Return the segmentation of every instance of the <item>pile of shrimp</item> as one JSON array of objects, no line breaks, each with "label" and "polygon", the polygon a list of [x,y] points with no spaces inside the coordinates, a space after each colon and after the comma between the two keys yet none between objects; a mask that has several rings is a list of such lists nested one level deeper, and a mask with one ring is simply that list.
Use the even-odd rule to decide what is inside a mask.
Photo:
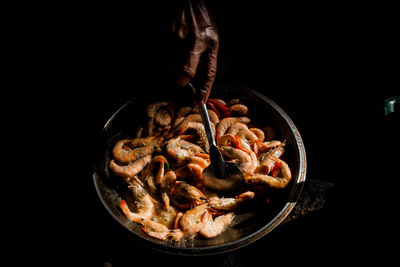
[{"label": "pile of shrimp", "polygon": [[270,126],[260,127],[250,121],[248,107],[237,98],[227,102],[221,99],[209,99],[207,103],[208,111],[217,144],[225,159],[235,162],[245,177],[244,186],[232,197],[223,197],[207,188],[203,184],[202,170],[210,164],[208,151],[209,147],[198,107],[186,107],[178,108],[167,102],[154,102],[147,107],[147,125],[139,128],[135,138],[120,140],[114,145],[112,152],[113,158],[109,163],[110,170],[116,175],[120,176],[129,189],[131,197],[120,201],[120,207],[127,219],[140,224],[142,230],[148,235],[161,240],[183,241],[200,235],[206,238],[212,238],[221,234],[231,223],[234,218],[234,211],[241,205],[254,198],[256,190],[252,190],[253,187],[262,185],[272,190],[284,188],[291,180],[290,168],[281,158],[284,152],[285,141],[275,140],[276,136],[274,129]]}]

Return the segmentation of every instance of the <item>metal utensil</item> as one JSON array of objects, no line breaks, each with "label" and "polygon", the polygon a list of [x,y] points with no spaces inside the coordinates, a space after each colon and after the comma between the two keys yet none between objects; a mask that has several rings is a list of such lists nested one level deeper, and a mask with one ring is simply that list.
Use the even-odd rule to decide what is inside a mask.
[{"label": "metal utensil", "polygon": [[[225,161],[222,155],[217,146],[214,138],[214,134],[211,127],[208,113],[205,102],[204,104],[200,105],[199,108],[201,116],[204,126],[209,145],[210,163],[208,167],[203,170],[203,183],[207,188],[219,191],[226,191],[235,189],[239,185],[244,181],[244,177],[242,173],[236,164],[237,163]],[[189,86],[195,91],[194,87],[189,82]]]}]

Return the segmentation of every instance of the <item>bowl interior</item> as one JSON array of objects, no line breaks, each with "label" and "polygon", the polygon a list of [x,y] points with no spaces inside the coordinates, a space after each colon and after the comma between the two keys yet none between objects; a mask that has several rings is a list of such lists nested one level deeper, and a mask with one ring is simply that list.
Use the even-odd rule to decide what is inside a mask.
[{"label": "bowl interior", "polygon": [[138,225],[126,219],[119,207],[120,200],[124,195],[125,187],[121,180],[109,171],[108,164],[112,156],[111,152],[114,145],[118,140],[126,138],[134,138],[138,127],[146,124],[146,108],[148,104],[159,100],[170,101],[178,106],[191,105],[190,97],[184,93],[151,95],[151,93],[146,93],[133,99],[120,108],[109,120],[104,127],[99,139],[94,161],[94,181],[98,194],[107,210],[121,225],[127,229],[127,235],[153,248],[167,252],[183,254],[211,254],[238,248],[263,236],[273,229],[287,216],[297,200],[305,180],[306,162],[304,146],[299,133],[295,126],[286,113],[282,110],[272,101],[255,90],[216,84],[210,97],[226,99],[239,98],[245,102],[250,110],[250,118],[261,126],[271,125],[276,129],[278,141],[286,139],[284,159],[290,166],[293,178],[288,186],[278,192],[271,192],[269,202],[265,199],[258,199],[253,205],[245,205],[236,212],[235,219],[227,230],[215,238],[207,239],[200,237],[180,243],[169,241],[161,241],[144,234]]}]

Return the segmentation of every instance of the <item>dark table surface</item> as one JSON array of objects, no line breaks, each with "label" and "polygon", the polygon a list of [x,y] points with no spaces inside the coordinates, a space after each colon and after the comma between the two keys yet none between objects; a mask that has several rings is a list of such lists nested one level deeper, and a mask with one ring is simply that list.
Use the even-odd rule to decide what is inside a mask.
[{"label": "dark table surface", "polygon": [[[294,12],[270,23],[264,20],[261,11],[238,17],[240,6],[234,5],[232,11],[223,16],[219,15],[219,21],[227,20],[220,30],[223,37],[217,81],[250,87],[258,90],[276,102],[291,118],[301,133],[307,153],[307,180],[301,206],[288,222],[281,225],[261,239],[239,250],[219,255],[203,257],[183,257],[159,253],[129,240],[121,227],[106,211],[96,193],[92,178],[92,162],[97,139],[103,126],[111,115],[146,85],[158,82],[151,68],[155,61],[148,50],[155,47],[154,43],[145,49],[146,39],[136,43],[137,37],[124,34],[129,26],[119,27],[126,17],[100,20],[97,15],[86,17],[71,25],[61,24],[54,47],[46,46],[47,80],[32,94],[38,101],[32,101],[32,116],[46,119],[41,123],[26,119],[26,126],[34,132],[43,126],[45,133],[41,145],[51,143],[63,148],[61,158],[44,153],[57,169],[56,175],[45,182],[46,194],[41,194],[40,208],[32,210],[32,218],[45,216],[36,230],[30,230],[34,241],[44,240],[45,247],[37,245],[37,250],[27,249],[38,263],[46,261],[57,266],[67,262],[77,266],[126,266],[142,264],[142,260],[151,265],[158,266],[157,262],[178,266],[265,266],[272,262],[287,264],[306,263],[314,265],[368,261],[386,262],[393,254],[387,240],[397,240],[398,234],[395,219],[399,180],[398,163],[399,134],[398,127],[398,104],[396,113],[384,116],[382,103],[388,97],[400,95],[399,43],[392,33],[398,29],[398,20],[386,8],[374,13],[372,6],[367,13],[359,12],[359,16],[350,16],[340,8],[315,14],[310,11],[304,15]],[[322,185],[323,190],[316,190],[315,184]],[[52,101],[40,101],[46,97]]]}]

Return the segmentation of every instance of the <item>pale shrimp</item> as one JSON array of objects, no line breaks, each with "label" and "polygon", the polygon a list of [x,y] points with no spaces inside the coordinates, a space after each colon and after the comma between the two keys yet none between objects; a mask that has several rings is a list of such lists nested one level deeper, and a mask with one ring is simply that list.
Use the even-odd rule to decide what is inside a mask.
[{"label": "pale shrimp", "polygon": [[176,201],[183,200],[187,200],[195,205],[200,205],[205,203],[207,199],[203,192],[194,186],[189,184],[182,181],[177,181],[175,185],[173,195]]},{"label": "pale shrimp", "polygon": [[229,109],[231,112],[231,113],[235,114],[235,113],[239,115],[243,116],[248,114],[248,110],[247,106],[246,106],[242,104],[235,104],[231,106],[230,105]]},{"label": "pale shrimp", "polygon": [[233,99],[229,101],[226,103],[227,108],[228,107],[229,107],[236,104],[241,104],[241,103],[240,99]]},{"label": "pale shrimp", "polygon": [[250,121],[250,119],[246,117],[229,117],[221,120],[217,126],[216,131],[216,139],[218,144],[219,137],[220,137],[225,134],[225,133],[230,127],[236,123],[249,123]]},{"label": "pale shrimp", "polygon": [[269,175],[263,174],[255,174],[251,176],[246,177],[246,182],[252,184],[265,184],[269,186],[270,188],[279,189],[286,187],[286,186],[290,181],[292,177],[290,169],[288,165],[282,160],[276,157],[272,156],[272,158],[279,166],[280,170],[281,168],[281,172],[280,176],[274,177]]},{"label": "pale shrimp", "polygon": [[179,109],[177,113],[177,117],[184,117],[191,113],[193,109],[192,107],[183,107]]},{"label": "pale shrimp", "polygon": [[168,171],[163,177],[160,183],[160,185],[161,197],[163,201],[165,206],[168,208],[170,205],[170,196],[173,192],[176,181],[176,176],[174,171]]},{"label": "pale shrimp", "polygon": [[[185,128],[181,129],[180,134],[184,133],[187,131],[192,129],[196,131],[198,134],[200,138],[200,142],[206,151],[207,152],[209,152],[209,143],[206,134],[205,129],[203,123],[197,122],[188,122]],[[211,125],[210,123],[213,133],[215,133],[215,128],[212,123]]]},{"label": "pale shrimp", "polygon": [[115,163],[114,159],[110,161],[109,165],[110,169],[114,172],[114,174],[118,175],[124,178],[127,178],[135,176],[137,174],[142,171],[151,160],[151,155],[148,155],[144,157],[137,160],[133,162],[131,162],[127,165],[122,166]]},{"label": "pale shrimp", "polygon": [[275,148],[281,145],[282,143],[281,141],[275,140],[271,140],[273,141],[268,141],[260,143],[259,144],[259,152],[262,152],[266,150],[271,150],[269,149]]},{"label": "pale shrimp", "polygon": [[[157,157],[152,158],[150,162],[144,170],[141,177],[144,182],[146,183],[147,187],[151,193],[155,194],[157,190],[156,185],[156,181],[155,181],[160,172],[161,167],[163,173],[164,169],[164,162],[167,162],[166,158],[161,155],[155,156]],[[160,168],[157,167],[160,166]]]},{"label": "pale shrimp", "polygon": [[190,162],[191,164],[195,164],[199,165],[202,169],[206,168],[210,163],[208,162],[210,161],[199,156],[194,155],[191,159]]},{"label": "pale shrimp", "polygon": [[[218,116],[215,112],[215,111],[209,109],[208,112],[209,118],[211,122],[215,125],[217,125],[219,122],[219,120]],[[195,111],[194,109],[194,113],[198,114],[198,115],[201,115],[199,114],[198,113],[200,112],[198,108]],[[200,120],[199,122],[201,122]]]},{"label": "pale shrimp", "polygon": [[233,210],[237,208],[239,204],[240,203],[244,202],[253,198],[254,198],[254,192],[250,191],[247,191],[233,198],[223,198],[225,197],[220,198],[216,195],[211,197],[208,197],[208,204],[213,208],[219,210]]},{"label": "pale shrimp", "polygon": [[136,208],[136,212],[131,212],[125,200],[122,199],[120,203],[120,207],[123,212],[128,219],[132,221],[140,223],[143,219],[151,219],[154,214],[155,206],[158,202],[152,198],[145,188],[141,185],[139,180],[135,176],[128,187],[132,193],[132,194]]},{"label": "pale shrimp", "polygon": [[204,151],[201,147],[187,141],[183,140],[181,140],[178,136],[177,138],[171,139],[167,142],[166,146],[166,150],[169,156],[176,160],[179,163],[190,160],[191,156],[195,154],[195,153],[204,152]]},{"label": "pale shrimp", "polygon": [[203,173],[202,175],[203,168],[197,164],[195,164],[189,163],[191,164],[187,164],[187,166],[192,175],[193,178],[192,183],[195,187],[200,188],[203,184]]},{"label": "pale shrimp", "polygon": [[141,222],[142,226],[141,229],[148,235],[161,240],[165,240],[169,238],[171,235],[171,233],[169,229],[164,225],[160,223],[150,220],[144,220]]},{"label": "pale shrimp", "polygon": [[236,123],[230,127],[228,131],[229,134],[236,135],[244,139],[251,144],[257,141],[258,139],[258,137],[251,131],[249,129],[245,124],[241,123]]},{"label": "pale shrimp", "polygon": [[118,162],[122,163],[126,163],[137,160],[138,159],[153,153],[154,151],[154,146],[145,146],[132,149],[127,146],[133,141],[130,139],[125,139],[117,142],[114,147],[112,151],[114,157]]},{"label": "pale shrimp", "polygon": [[161,197],[162,200],[164,204],[167,209],[170,207],[170,197],[169,199],[170,194],[172,194],[176,180],[176,176],[174,171],[171,170],[164,174],[165,168],[165,167],[164,163],[168,162],[163,156],[160,155],[156,157],[152,159],[152,162],[155,158],[159,157],[156,161],[156,162],[160,162],[160,166],[155,179],[155,185],[158,185],[160,189]]},{"label": "pale shrimp", "polygon": [[132,147],[149,146],[154,146],[159,145],[162,143],[163,139],[162,137],[150,136],[149,137],[132,139],[128,146]]},{"label": "pale shrimp", "polygon": [[248,154],[250,155],[251,159],[251,163],[249,167],[248,166],[246,174],[250,174],[254,173],[254,172],[257,168],[259,165],[259,163],[256,155],[253,151],[249,151]]},{"label": "pale shrimp", "polygon": [[181,218],[179,222],[180,227],[186,236],[190,236],[192,237],[203,228],[208,218],[208,212],[207,208],[208,206],[207,204],[203,204],[195,207],[185,212]]},{"label": "pale shrimp", "polygon": [[257,137],[259,142],[263,142],[265,138],[265,134],[264,133],[261,129],[257,128],[250,128],[249,130],[254,133]]},{"label": "pale shrimp", "polygon": [[279,145],[279,146],[274,149],[262,154],[261,153],[259,164],[261,169],[265,170],[266,175],[267,174],[271,171],[275,164],[275,160],[274,162],[273,158],[274,157],[278,158],[281,157],[284,152],[285,141]]},{"label": "pale shrimp", "polygon": [[167,126],[171,124],[172,120],[171,114],[166,109],[162,108],[163,109],[158,110],[155,115],[154,119],[157,124],[161,126]]},{"label": "pale shrimp", "polygon": [[239,168],[243,173],[247,173],[251,167],[251,157],[245,151],[231,147],[227,146],[224,146],[220,148],[222,154],[227,157],[231,159],[237,164]]},{"label": "pale shrimp", "polygon": [[221,234],[227,227],[230,224],[234,218],[234,214],[235,213],[231,212],[224,215],[222,215],[218,217],[213,220],[211,213],[206,213],[207,219],[206,218],[205,221],[204,226],[200,229],[199,233],[203,236],[207,238],[212,238],[217,236]]},{"label": "pale shrimp", "polygon": [[161,101],[159,102],[155,102],[151,104],[147,107],[147,117],[149,118],[148,127],[148,132],[149,136],[152,136],[155,125],[154,124],[157,111],[163,107],[168,106],[169,104],[169,103]]}]

